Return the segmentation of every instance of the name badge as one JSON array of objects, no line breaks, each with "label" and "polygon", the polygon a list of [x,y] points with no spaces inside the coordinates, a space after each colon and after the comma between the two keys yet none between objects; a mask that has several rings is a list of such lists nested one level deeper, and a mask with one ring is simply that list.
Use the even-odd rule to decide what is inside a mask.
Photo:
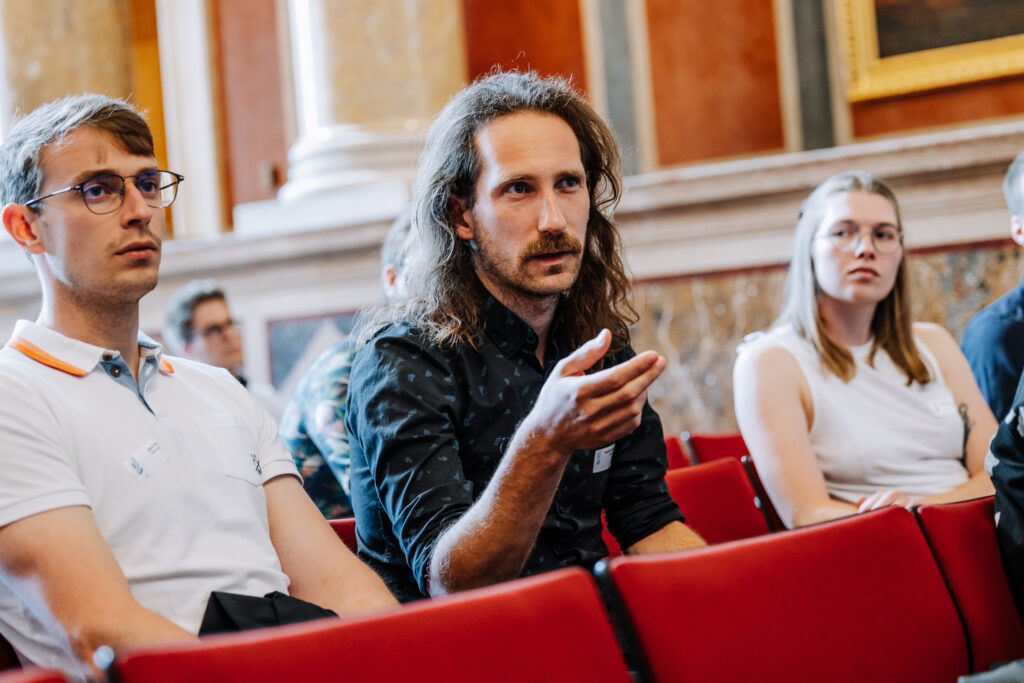
[{"label": "name badge", "polygon": [[125,466],[134,474],[138,477],[144,479],[148,479],[163,467],[165,460],[159,445],[155,440],[151,440],[139,451],[125,460]]},{"label": "name badge", "polygon": [[598,473],[609,469],[611,464],[615,445],[613,444],[594,451],[594,461],[593,472]]}]

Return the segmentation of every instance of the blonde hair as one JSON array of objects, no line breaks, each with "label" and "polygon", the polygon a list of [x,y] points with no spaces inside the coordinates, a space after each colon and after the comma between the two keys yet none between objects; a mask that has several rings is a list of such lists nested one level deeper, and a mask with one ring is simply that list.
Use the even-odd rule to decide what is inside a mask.
[{"label": "blonde hair", "polygon": [[[856,368],[852,355],[846,347],[834,341],[825,331],[818,304],[820,291],[815,272],[812,245],[824,218],[827,199],[833,194],[858,191],[873,193],[885,198],[892,204],[902,245],[903,232],[898,203],[891,189],[870,173],[862,171],[850,171],[830,177],[815,188],[804,202],[795,232],[791,264],[785,281],[783,309],[775,325],[788,324],[814,347],[824,368],[847,383],[855,376]],[[906,375],[908,385],[914,382],[924,384],[931,381],[931,375],[920,355],[913,337],[905,252],[900,259],[894,286],[885,298],[877,304],[871,323],[873,342],[867,361],[872,364],[875,352],[881,347]]]}]

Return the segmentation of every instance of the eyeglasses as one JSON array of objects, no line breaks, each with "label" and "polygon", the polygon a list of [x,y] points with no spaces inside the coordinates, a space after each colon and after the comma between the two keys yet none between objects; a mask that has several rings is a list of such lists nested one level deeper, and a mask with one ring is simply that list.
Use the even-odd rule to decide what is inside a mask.
[{"label": "eyeglasses", "polygon": [[[832,226],[824,235],[836,249],[842,252],[855,252],[864,239],[863,232],[858,226],[852,223],[841,222]],[[895,226],[887,225],[882,225],[871,228],[870,233],[871,244],[876,251],[884,254],[893,253],[900,249],[902,245],[900,232]]]},{"label": "eyeglasses", "polygon": [[233,319],[229,319],[221,323],[216,323],[197,330],[193,330],[193,333],[197,333],[205,339],[213,337],[221,338],[230,330],[235,330],[237,327],[237,321]]},{"label": "eyeglasses", "polygon": [[124,202],[126,180],[131,179],[147,205],[152,208],[164,208],[172,204],[176,197],[178,184],[184,180],[184,176],[170,171],[148,170],[135,175],[125,176],[114,174],[107,174],[95,176],[80,183],[28,201],[25,205],[30,206],[50,197],[73,191],[78,191],[86,207],[95,214],[107,214],[118,210]]}]

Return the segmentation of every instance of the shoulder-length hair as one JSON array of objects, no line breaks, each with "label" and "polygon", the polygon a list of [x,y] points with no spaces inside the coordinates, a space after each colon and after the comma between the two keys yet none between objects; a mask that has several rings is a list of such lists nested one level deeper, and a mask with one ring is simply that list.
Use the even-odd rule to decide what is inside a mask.
[{"label": "shoulder-length hair", "polygon": [[[804,202],[794,237],[792,259],[785,283],[783,310],[775,325],[788,324],[813,345],[824,368],[848,383],[855,375],[855,364],[851,353],[846,347],[834,341],[825,331],[818,304],[821,291],[816,276],[812,245],[821,227],[828,197],[837,193],[860,191],[879,195],[887,199],[893,206],[902,245],[903,230],[898,203],[891,189],[870,173],[862,171],[850,171],[830,177],[815,188]],[[876,351],[881,347],[906,375],[908,385],[915,381],[922,384],[931,381],[931,376],[918,351],[912,331],[905,251],[901,256],[893,289],[877,305],[871,323],[873,341],[868,360],[871,364]]]},{"label": "shoulder-length hair", "polygon": [[410,249],[404,272],[405,292],[370,314],[363,333],[367,335],[388,322],[405,321],[423,331],[431,340],[445,348],[464,345],[475,349],[484,326],[482,303],[487,294],[474,272],[473,253],[468,244],[456,236],[452,216],[458,205],[470,210],[474,204],[474,188],[481,166],[474,136],[491,121],[499,117],[521,112],[537,112],[558,116],[570,126],[578,141],[591,203],[580,273],[574,285],[561,298],[562,321],[571,343],[578,346],[607,327],[612,334],[611,354],[623,348],[629,341],[628,326],[638,318],[629,298],[629,281],[622,258],[619,234],[607,215],[618,202],[621,190],[621,163],[617,145],[611,130],[567,81],[559,78],[542,78],[534,72],[495,72],[471,84],[453,97],[431,125],[419,161],[411,211]]}]

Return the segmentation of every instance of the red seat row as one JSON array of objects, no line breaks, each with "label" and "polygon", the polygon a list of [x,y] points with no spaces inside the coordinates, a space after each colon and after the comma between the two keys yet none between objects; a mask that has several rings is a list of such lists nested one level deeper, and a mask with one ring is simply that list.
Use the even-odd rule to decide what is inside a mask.
[{"label": "red seat row", "polygon": [[[902,508],[891,508],[801,529],[735,541],[688,552],[611,559],[597,574],[608,585],[623,632],[636,636],[631,662],[652,681],[756,680],[761,681],[951,681],[963,673],[987,670],[992,664],[1024,657],[1024,628],[1013,606],[996,543],[992,497],[956,504],[922,507],[914,514]],[[119,653],[114,669],[121,683],[191,680],[246,681],[307,680],[418,681],[630,681],[630,674],[593,580],[583,569],[568,569],[368,616],[206,638],[194,644],[147,648]]]},{"label": "red seat row", "polygon": [[654,681],[752,680],[765,681],[950,681],[969,671],[984,671],[996,663],[1024,657],[1024,627],[1015,610],[1001,566],[992,518],[992,497],[950,505],[921,507],[920,524],[909,510],[892,508],[792,531],[670,556],[615,558],[604,569],[620,599],[619,606],[634,631]]},{"label": "red seat row", "polygon": [[[733,459],[723,459],[717,461],[667,471],[665,479],[671,496],[676,502],[686,518],[687,524],[696,530],[710,545],[765,534],[770,530],[761,509],[761,504],[741,463]],[[622,555],[621,550],[616,540],[605,528],[603,536],[611,556]]]}]

